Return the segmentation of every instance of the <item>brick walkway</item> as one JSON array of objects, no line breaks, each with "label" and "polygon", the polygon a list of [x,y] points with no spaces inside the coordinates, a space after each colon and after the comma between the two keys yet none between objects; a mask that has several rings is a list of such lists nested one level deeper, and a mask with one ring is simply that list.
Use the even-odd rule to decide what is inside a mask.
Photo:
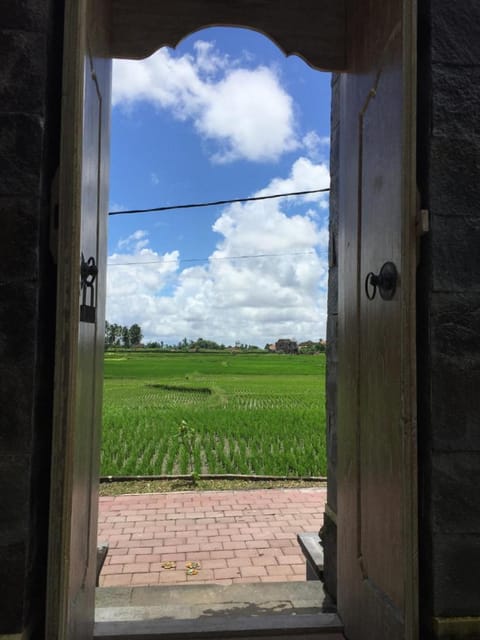
[{"label": "brick walkway", "polygon": [[[318,531],[322,524],[326,493],[324,488],[197,492],[127,495],[100,498],[98,541],[109,543],[109,551],[100,579],[100,586],[159,585],[190,583],[203,583],[228,584],[246,582],[305,581],[305,561],[297,543],[296,533],[307,531]],[[197,562],[200,566],[196,575],[187,575],[186,562]],[[167,562],[174,563],[169,570]]]}]

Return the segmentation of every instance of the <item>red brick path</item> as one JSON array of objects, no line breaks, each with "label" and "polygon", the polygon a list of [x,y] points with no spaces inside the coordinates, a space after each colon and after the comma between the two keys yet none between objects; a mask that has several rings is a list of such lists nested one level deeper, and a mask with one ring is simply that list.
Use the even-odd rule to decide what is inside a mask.
[{"label": "red brick path", "polygon": [[[326,488],[306,488],[239,491],[192,492],[128,495],[100,498],[98,541],[109,543],[109,551],[100,579],[100,586],[115,586],[202,583],[230,584],[244,582],[305,581],[305,561],[296,540],[296,534],[303,531],[318,531],[322,524],[326,493]],[[186,562],[196,562],[201,564],[197,575],[187,575]],[[167,569],[161,565],[169,561],[175,562],[175,568]]]}]

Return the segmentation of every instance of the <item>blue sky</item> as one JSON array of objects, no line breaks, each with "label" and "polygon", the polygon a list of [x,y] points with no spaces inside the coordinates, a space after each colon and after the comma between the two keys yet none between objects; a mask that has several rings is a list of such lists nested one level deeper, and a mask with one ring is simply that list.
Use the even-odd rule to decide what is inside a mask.
[{"label": "blue sky", "polygon": [[[113,79],[110,208],[114,210],[141,208],[246,197],[328,187],[330,75],[312,70],[297,56],[286,57],[268,38],[249,30],[212,28],[190,35],[174,50],[165,47],[145,61],[114,61]],[[231,345],[238,341],[262,346],[279,338],[316,339],[325,337],[328,227],[328,194],[197,209],[109,217],[107,320],[125,325],[140,323],[146,340],[163,340],[166,344],[201,337]]]}]

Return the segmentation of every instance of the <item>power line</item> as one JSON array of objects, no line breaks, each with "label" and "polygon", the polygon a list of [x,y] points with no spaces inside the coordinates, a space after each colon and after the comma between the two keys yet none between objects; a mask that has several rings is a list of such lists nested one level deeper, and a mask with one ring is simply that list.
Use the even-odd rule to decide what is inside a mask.
[{"label": "power line", "polygon": [[231,260],[242,260],[260,258],[280,257],[289,256],[298,256],[313,255],[317,253],[314,251],[309,251],[307,252],[294,252],[275,254],[260,254],[248,255],[234,256],[199,258],[182,259],[178,260],[135,261],[122,263],[108,263],[107,267],[140,265],[160,264],[177,263],[188,263],[212,261]]},{"label": "power line", "polygon": [[224,205],[229,204],[265,200],[284,197],[306,195],[316,193],[329,192],[331,188],[324,188],[322,189],[310,190],[286,193],[235,199],[198,203],[164,206],[145,209],[136,209],[117,211],[111,211],[107,214],[110,216],[117,215],[146,213],[159,212],[182,209]]}]

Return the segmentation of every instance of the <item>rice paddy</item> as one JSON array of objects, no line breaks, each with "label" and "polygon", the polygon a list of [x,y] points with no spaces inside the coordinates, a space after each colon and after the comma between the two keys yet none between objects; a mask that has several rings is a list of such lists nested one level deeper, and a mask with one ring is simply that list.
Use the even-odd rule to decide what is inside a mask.
[{"label": "rice paddy", "polygon": [[[220,474],[226,473],[289,476],[326,475],[325,432],[325,356],[296,356],[256,353],[173,353],[145,352],[106,352],[105,357],[105,371],[101,475],[125,475]],[[181,423],[188,425],[189,440],[181,437]]]}]

